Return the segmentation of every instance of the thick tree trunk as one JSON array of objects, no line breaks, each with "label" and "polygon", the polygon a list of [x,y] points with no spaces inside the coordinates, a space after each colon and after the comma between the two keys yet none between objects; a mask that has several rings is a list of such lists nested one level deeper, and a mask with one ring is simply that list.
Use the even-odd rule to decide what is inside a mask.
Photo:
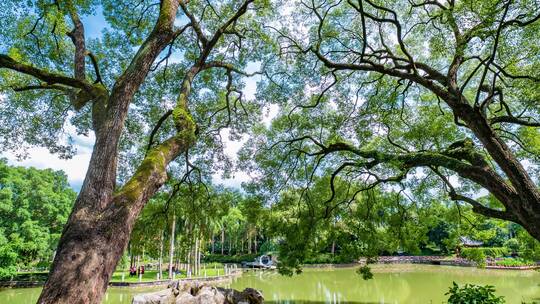
[{"label": "thick tree trunk", "polygon": [[80,303],[101,303],[102,297],[106,290],[111,276],[128,243],[131,232],[136,217],[125,208],[112,208],[98,220],[97,216],[91,215],[89,210],[81,218],[80,214],[72,214],[65,228],[58,246],[58,252],[53,263],[49,276],[38,303],[59,303],[63,304]]}]

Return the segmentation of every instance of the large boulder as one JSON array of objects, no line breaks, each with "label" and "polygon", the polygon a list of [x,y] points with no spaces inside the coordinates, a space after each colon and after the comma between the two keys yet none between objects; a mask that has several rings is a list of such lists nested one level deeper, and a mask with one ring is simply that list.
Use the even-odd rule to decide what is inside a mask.
[{"label": "large boulder", "polygon": [[170,304],[174,303],[176,297],[175,296],[172,289],[167,289],[161,291],[150,293],[135,295],[133,299],[132,304]]},{"label": "large boulder", "polygon": [[226,300],[223,304],[260,304],[264,303],[264,299],[262,293],[256,289],[250,288],[246,288],[242,292],[232,289],[217,288],[221,291],[221,293],[225,295]]},{"label": "large boulder", "polygon": [[247,288],[243,291],[237,291],[237,290],[211,286],[197,281],[191,282],[176,282],[168,286],[168,289],[161,291],[152,293],[136,295],[133,300],[132,304],[262,304],[264,300],[262,293],[259,291],[251,288]]}]

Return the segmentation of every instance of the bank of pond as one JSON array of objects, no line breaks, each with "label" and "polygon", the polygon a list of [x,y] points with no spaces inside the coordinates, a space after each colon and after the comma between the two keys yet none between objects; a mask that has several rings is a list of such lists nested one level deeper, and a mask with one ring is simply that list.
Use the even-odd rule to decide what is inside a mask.
[{"label": "bank of pond", "polygon": [[[497,295],[504,296],[507,303],[540,303],[540,272],[533,270],[513,271],[464,267],[410,264],[394,264],[390,265],[373,265],[372,270],[375,277],[371,280],[363,280],[356,272],[356,268],[306,268],[302,274],[290,277],[282,276],[274,271],[250,271],[233,278],[229,283],[221,283],[227,287],[242,290],[248,286],[262,291],[265,298],[265,303],[279,304],[330,303],[358,304],[369,303],[444,303],[447,298],[445,294],[453,282],[460,284],[494,285]],[[158,290],[164,287],[127,288],[123,287],[110,287],[104,299],[104,304],[131,304],[132,297],[136,294]],[[0,303],[9,303],[18,304],[35,303],[39,295],[41,288],[0,289]]]}]

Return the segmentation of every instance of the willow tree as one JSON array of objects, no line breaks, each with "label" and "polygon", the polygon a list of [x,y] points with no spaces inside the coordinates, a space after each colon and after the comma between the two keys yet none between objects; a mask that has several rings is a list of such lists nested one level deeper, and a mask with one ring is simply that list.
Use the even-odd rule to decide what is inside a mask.
[{"label": "willow tree", "polygon": [[[261,131],[261,137],[254,139],[248,154],[258,154],[253,170],[260,169],[270,174],[260,180],[273,187],[294,182],[299,186],[309,187],[314,177],[330,174],[331,195],[324,199],[329,211],[344,202],[335,201],[334,181],[339,177],[345,180],[360,181],[366,186],[350,196],[383,184],[400,185],[421,195],[442,191],[459,204],[469,205],[478,214],[511,221],[522,225],[531,235],[540,240],[540,192],[538,188],[540,107],[540,49],[536,38],[540,36],[540,3],[536,1],[421,1],[385,1],[365,0],[331,1],[301,0],[279,26],[272,27],[280,46],[279,56],[288,64],[268,71],[271,80],[266,96],[281,107],[281,113],[274,121],[270,129]],[[264,150],[260,148],[267,140],[271,143]]]},{"label": "willow tree", "polygon": [[[255,48],[261,51],[252,38],[258,36],[255,16],[264,17],[263,3],[256,3],[252,0],[240,1],[126,1],[41,0],[24,2],[6,1],[1,4],[1,48],[0,63],[2,95],[0,125],[3,150],[15,150],[22,155],[29,146],[45,146],[52,152],[68,158],[74,151],[68,126],[73,125],[79,133],[93,132],[95,139],[87,174],[59,243],[51,270],[38,302],[43,303],[100,303],[111,276],[128,242],[135,220],[147,202],[168,178],[167,166],[181,155],[188,172],[197,171],[188,154],[192,149],[210,149],[218,145],[207,140],[198,146],[198,138],[218,138],[222,129],[231,126],[231,117],[241,111],[249,114],[256,108],[243,104],[241,88],[246,65],[259,59]],[[86,38],[88,23],[95,28],[97,19],[87,19],[96,12],[103,12],[105,23],[98,38]]]}]

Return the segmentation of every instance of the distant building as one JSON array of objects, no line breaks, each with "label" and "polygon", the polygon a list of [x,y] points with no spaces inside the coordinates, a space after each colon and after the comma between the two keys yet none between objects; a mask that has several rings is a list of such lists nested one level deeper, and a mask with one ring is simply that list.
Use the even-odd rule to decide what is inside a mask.
[{"label": "distant building", "polygon": [[460,245],[464,247],[481,247],[483,244],[483,242],[474,240],[464,236],[462,236],[458,239],[460,239]]}]

